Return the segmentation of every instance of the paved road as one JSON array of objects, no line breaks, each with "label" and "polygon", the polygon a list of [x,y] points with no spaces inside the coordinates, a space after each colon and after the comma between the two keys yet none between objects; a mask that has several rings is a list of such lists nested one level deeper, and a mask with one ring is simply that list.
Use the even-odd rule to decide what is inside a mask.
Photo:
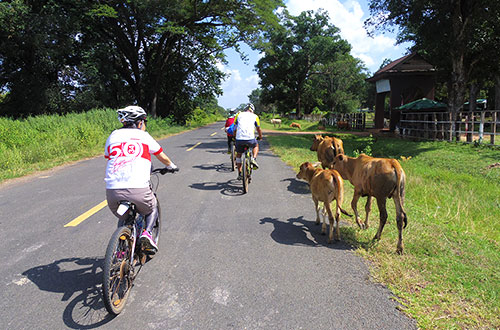
[{"label": "paved road", "polygon": [[261,168],[256,172],[248,194],[241,194],[241,183],[235,180],[236,174],[230,171],[225,139],[220,123],[165,139],[161,143],[166,152],[182,170],[178,174],[162,176],[158,192],[163,211],[163,224],[159,255],[142,269],[124,312],[114,319],[106,314],[100,294],[103,258],[107,242],[117,222],[106,207],[74,227],[64,227],[69,222],[105,200],[103,176],[105,162],[103,158],[92,159],[0,186],[0,220],[3,227],[0,243],[0,257],[3,262],[0,272],[2,297],[0,304],[0,322],[3,329],[134,329],[138,328],[153,329],[416,329],[415,322],[400,313],[388,290],[370,281],[367,265],[342,241],[329,246],[314,223],[315,215],[307,184],[295,180],[295,172],[274,156],[263,140],[259,160]]}]

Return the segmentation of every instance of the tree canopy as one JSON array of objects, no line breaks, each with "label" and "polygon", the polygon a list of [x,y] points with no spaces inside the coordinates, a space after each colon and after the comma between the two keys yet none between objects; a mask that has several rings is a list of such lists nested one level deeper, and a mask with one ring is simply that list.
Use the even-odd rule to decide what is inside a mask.
[{"label": "tree canopy", "polygon": [[[300,117],[304,109],[309,112],[315,107],[322,106],[325,110],[348,111],[360,106],[357,97],[361,93],[348,90],[358,83],[363,84],[362,65],[349,54],[351,48],[347,41],[343,40],[339,34],[339,29],[330,23],[327,13],[320,11],[316,12],[306,11],[297,16],[290,15],[285,11],[282,17],[281,26],[265,32],[265,37],[269,42],[262,47],[264,55],[256,65],[261,81],[263,103],[274,104],[280,109],[296,110],[296,114]],[[347,86],[340,82],[344,77],[348,82]],[[353,81],[349,80],[347,76],[355,77]],[[348,65],[343,68],[342,63]]]},{"label": "tree canopy", "polygon": [[145,107],[151,115],[173,116],[182,121],[199,101],[213,98],[221,93],[220,84],[224,74],[216,68],[217,61],[224,61],[223,51],[244,42],[254,47],[262,43],[263,31],[276,25],[278,21],[274,11],[283,4],[281,0],[228,1],[218,0],[127,0],[76,1],[64,0],[30,1],[15,0],[0,3],[0,18],[3,23],[0,27],[0,87],[8,93],[0,109],[1,113],[13,115],[21,113],[31,114],[69,111],[80,103],[116,107],[129,103],[135,103]]},{"label": "tree canopy", "polygon": [[370,8],[372,15],[365,23],[367,28],[377,30],[399,28],[398,41],[411,41],[415,43],[413,50],[419,52],[426,57],[441,70],[448,80],[448,105],[454,111],[458,110],[463,104],[465,98],[467,84],[480,77],[484,77],[492,73],[497,76],[500,71],[498,58],[500,19],[500,5],[499,1],[479,0],[411,0],[407,1],[391,0],[370,0]]}]

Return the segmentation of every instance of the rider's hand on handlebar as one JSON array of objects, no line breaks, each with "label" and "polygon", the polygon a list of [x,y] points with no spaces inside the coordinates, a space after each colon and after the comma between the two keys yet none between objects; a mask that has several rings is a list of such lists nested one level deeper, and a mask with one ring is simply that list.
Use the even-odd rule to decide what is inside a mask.
[{"label": "rider's hand on handlebar", "polygon": [[171,161],[170,165],[166,166],[167,169],[172,170],[176,170],[179,168],[172,162]]},{"label": "rider's hand on handlebar", "polygon": [[257,139],[258,140],[262,140],[262,136],[258,136]]}]

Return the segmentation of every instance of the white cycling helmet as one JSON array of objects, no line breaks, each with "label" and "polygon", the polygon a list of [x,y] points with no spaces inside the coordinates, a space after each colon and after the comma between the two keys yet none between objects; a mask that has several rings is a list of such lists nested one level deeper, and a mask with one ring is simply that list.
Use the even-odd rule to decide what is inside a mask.
[{"label": "white cycling helmet", "polygon": [[255,110],[255,108],[253,104],[251,103],[249,103],[245,106],[244,111],[250,110],[252,112],[256,111]]},{"label": "white cycling helmet", "polygon": [[122,124],[134,122],[141,119],[146,119],[147,115],[143,108],[142,108],[138,106],[128,106],[120,110],[119,108],[117,111],[118,115],[118,119]]}]

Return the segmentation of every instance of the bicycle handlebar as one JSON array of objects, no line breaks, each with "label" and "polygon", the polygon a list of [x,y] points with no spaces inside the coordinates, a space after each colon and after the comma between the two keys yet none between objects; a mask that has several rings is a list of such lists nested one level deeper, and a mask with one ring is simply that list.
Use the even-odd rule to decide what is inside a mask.
[{"label": "bicycle handlebar", "polygon": [[152,170],[152,173],[161,173],[159,174],[163,175],[167,173],[174,173],[179,171],[179,168],[171,169],[169,169],[165,167],[166,168],[157,168]]}]

